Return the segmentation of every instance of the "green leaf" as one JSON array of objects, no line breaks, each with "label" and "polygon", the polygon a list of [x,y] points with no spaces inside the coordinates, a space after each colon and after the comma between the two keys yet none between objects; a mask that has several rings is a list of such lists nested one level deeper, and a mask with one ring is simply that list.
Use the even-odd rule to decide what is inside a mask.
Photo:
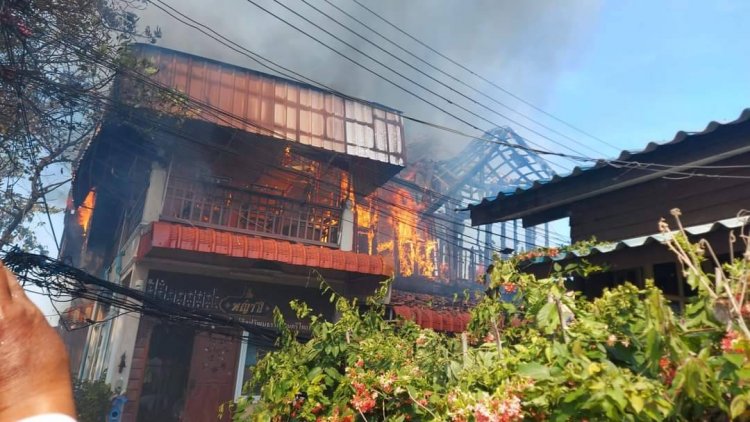
[{"label": "green leaf", "polygon": [[622,390],[615,388],[610,388],[607,392],[607,396],[611,398],[617,405],[617,406],[620,411],[624,411],[627,405],[627,401]]},{"label": "green leaf", "polygon": [[744,361],[744,356],[743,354],[733,353],[725,353],[724,356],[725,359],[736,367],[739,368],[741,367]]},{"label": "green leaf", "polygon": [[744,368],[737,371],[737,375],[740,381],[747,382],[750,378],[750,368]]},{"label": "green leaf", "polygon": [[341,374],[335,369],[331,367],[326,367],[324,370],[326,374],[330,377],[335,380],[338,380],[341,376]]},{"label": "green leaf", "polygon": [[600,364],[593,362],[589,364],[587,370],[590,376],[595,374],[601,371],[602,369]]},{"label": "green leaf", "polygon": [[640,395],[634,394],[630,396],[630,403],[636,413],[640,413],[643,410],[644,406],[644,401],[643,399]]},{"label": "green leaf", "polygon": [[531,363],[520,364],[516,372],[519,375],[531,378],[537,380],[547,379],[551,377],[550,376],[549,368],[536,362],[529,362]]},{"label": "green leaf", "polygon": [[730,410],[731,418],[734,419],[743,413],[744,413],[747,407],[747,398],[744,394],[742,395],[735,396],[730,405]]},{"label": "green leaf", "polygon": [[556,304],[553,302],[549,302],[543,306],[537,314],[536,318],[538,327],[544,330],[548,333],[555,329],[559,324],[559,317],[557,313]]},{"label": "green leaf", "polygon": [[568,394],[564,396],[563,402],[568,403],[572,402],[576,400],[585,394],[589,393],[587,392],[589,391],[585,388],[581,387]]},{"label": "green leaf", "polygon": [[307,376],[308,380],[312,380],[314,378],[322,372],[322,368],[318,367],[314,367],[308,372]]}]

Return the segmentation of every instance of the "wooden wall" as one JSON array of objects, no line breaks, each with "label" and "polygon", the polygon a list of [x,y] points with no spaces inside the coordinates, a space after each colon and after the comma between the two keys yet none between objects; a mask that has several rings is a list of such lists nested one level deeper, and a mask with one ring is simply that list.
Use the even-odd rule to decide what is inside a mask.
[{"label": "wooden wall", "polygon": [[[595,235],[598,240],[619,240],[657,233],[659,218],[666,218],[671,227],[676,225],[669,211],[675,207],[681,210],[683,224],[687,226],[702,224],[733,217],[742,209],[750,209],[750,178],[748,170],[743,168],[730,169],[696,169],[695,173],[708,173],[726,176],[742,176],[738,178],[712,178],[697,176],[671,175],[594,198],[574,205],[571,210],[571,237],[573,241],[583,240]],[[725,161],[717,162],[712,165],[750,165],[750,154],[745,154]]]}]

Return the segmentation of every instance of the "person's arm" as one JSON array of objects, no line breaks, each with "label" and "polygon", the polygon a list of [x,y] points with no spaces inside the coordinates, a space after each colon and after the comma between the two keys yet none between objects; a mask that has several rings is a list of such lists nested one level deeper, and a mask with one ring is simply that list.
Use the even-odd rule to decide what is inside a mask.
[{"label": "person's arm", "polygon": [[37,417],[46,419],[30,419],[34,422],[68,422],[75,418],[75,409],[67,354],[61,339],[34,304],[29,300],[13,274],[0,263],[0,422],[11,421],[21,421],[25,418]]}]

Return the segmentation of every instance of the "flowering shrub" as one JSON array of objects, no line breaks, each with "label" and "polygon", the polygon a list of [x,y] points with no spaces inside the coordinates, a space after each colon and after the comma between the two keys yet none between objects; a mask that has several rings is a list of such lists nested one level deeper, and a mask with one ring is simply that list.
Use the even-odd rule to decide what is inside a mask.
[{"label": "flowering shrub", "polygon": [[[385,285],[362,312],[357,303],[332,294],[341,318],[333,323],[311,315],[313,338],[305,343],[297,342],[280,317],[276,319],[282,333],[278,351],[268,354],[255,368],[253,382],[262,391],[257,405],[244,398],[234,404],[234,420],[311,421],[435,421],[606,420],[640,421],[657,420],[724,420],[744,415],[750,402],[750,345],[745,318],[748,271],[750,252],[710,274],[702,271],[711,254],[706,243],[690,244],[680,230],[675,235],[664,225],[668,247],[676,252],[691,286],[699,293],[678,320],[660,291],[649,283],[642,288],[627,284],[605,291],[601,297],[591,302],[564,290],[564,272],[542,280],[518,271],[514,260],[494,262],[485,297],[474,307],[466,338],[454,337],[419,328],[411,322],[395,323],[382,319]],[[293,304],[300,316],[309,316],[311,310],[301,303]]]}]

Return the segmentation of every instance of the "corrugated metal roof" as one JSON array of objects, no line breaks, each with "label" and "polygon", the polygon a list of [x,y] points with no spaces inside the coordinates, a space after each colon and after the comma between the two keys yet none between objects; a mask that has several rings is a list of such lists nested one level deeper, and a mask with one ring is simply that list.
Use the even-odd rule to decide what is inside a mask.
[{"label": "corrugated metal roof", "polygon": [[393,275],[393,268],[382,257],[315,246],[311,246],[285,241],[211,229],[186,226],[165,222],[155,222],[147,232],[142,235],[138,250],[138,257],[147,256],[154,248],[170,249],[217,254],[231,257],[273,261],[294,265],[323,269],[329,269],[364,274],[380,275],[386,277]]},{"label": "corrugated metal roof", "polygon": [[[616,242],[608,242],[593,247],[589,250],[584,252],[576,252],[560,253],[553,257],[548,256],[538,257],[531,260],[534,263],[538,263],[554,261],[560,261],[577,257],[585,257],[596,253],[601,254],[605,254],[626,249],[636,248],[656,243],[662,243],[677,232],[672,232],[669,234],[659,233],[627,239]],[[734,218],[723,219],[715,222],[692,226],[685,228],[687,234],[693,236],[699,236],[720,230],[729,230],[739,228],[747,224],[748,217],[732,217]]]},{"label": "corrugated metal roof", "polygon": [[[683,142],[688,139],[709,134],[720,128],[750,122],[750,108],[746,108],[741,113],[738,118],[730,122],[724,123],[713,121],[708,124],[704,130],[697,132],[689,132],[681,131],[677,132],[672,140],[667,142],[662,143],[650,142],[641,151],[633,151],[623,150],[616,159],[618,161],[626,161],[634,163],[638,163],[643,157],[643,155],[655,152]],[[469,205],[469,209],[487,206],[498,200],[506,198],[509,196],[521,194],[564,181],[570,180],[578,176],[585,174],[590,174],[596,170],[609,167],[607,160],[598,160],[595,165],[587,166],[577,166],[568,174],[563,176],[555,175],[550,179],[534,181],[531,185],[511,190],[499,192],[496,198],[485,198],[478,204]],[[648,161],[643,160],[644,163]]]},{"label": "corrugated metal roof", "polygon": [[399,112],[375,103],[357,100],[315,87],[248,69],[181,52],[153,46],[139,45],[135,50],[150,60],[158,70],[151,78],[186,95],[197,102],[210,105],[211,109],[197,108],[191,111],[191,117],[223,126],[363,158],[403,167],[405,163],[403,121]]}]

